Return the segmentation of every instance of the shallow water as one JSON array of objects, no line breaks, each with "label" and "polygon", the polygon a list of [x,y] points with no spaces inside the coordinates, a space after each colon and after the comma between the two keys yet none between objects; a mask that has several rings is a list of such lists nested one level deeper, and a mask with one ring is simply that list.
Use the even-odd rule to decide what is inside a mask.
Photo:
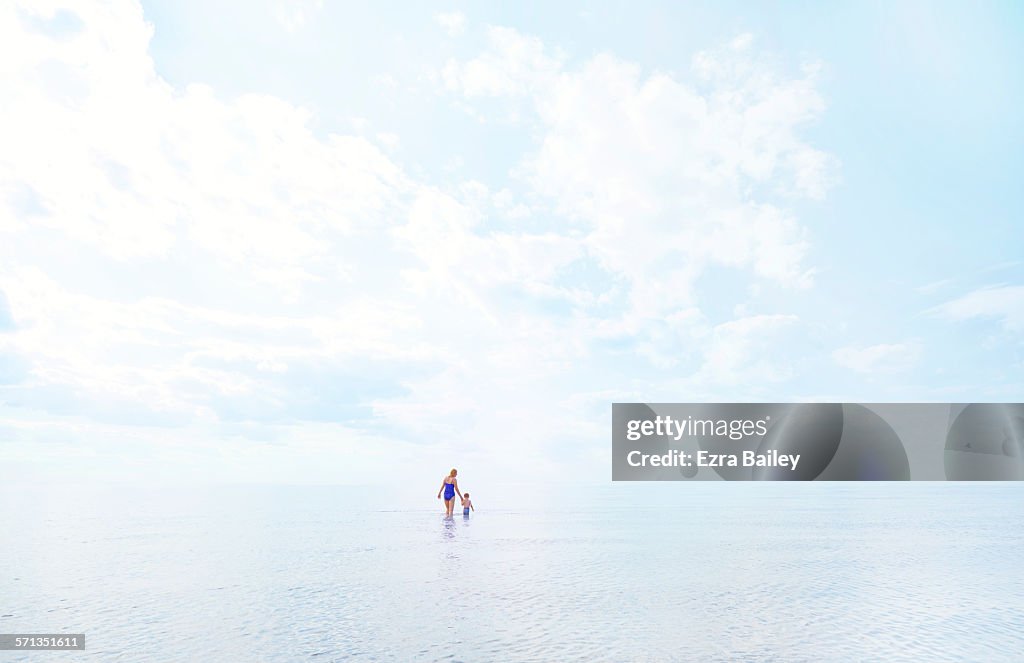
[{"label": "shallow water", "polygon": [[543,494],[509,487],[474,494],[478,512],[446,521],[431,494],[421,503],[389,498],[381,489],[275,487],[51,489],[7,487],[1,493],[0,516],[8,528],[0,554],[0,632],[85,632],[86,652],[0,652],[0,660],[166,661],[171,660],[845,660],[1018,660],[1024,646],[1024,484],[774,484],[615,484]]}]

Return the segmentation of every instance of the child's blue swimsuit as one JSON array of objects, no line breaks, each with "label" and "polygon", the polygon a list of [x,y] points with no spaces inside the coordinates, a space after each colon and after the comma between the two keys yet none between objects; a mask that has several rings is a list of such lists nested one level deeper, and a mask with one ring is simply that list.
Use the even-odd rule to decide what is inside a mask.
[{"label": "child's blue swimsuit", "polygon": [[454,497],[455,493],[455,489],[453,483],[446,483],[444,490],[444,497],[445,501],[450,500]]}]

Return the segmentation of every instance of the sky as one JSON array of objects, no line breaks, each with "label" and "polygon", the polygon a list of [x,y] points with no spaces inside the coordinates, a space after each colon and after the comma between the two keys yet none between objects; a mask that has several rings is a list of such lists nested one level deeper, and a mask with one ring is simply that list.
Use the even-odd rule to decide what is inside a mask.
[{"label": "sky", "polygon": [[611,479],[611,402],[763,401],[942,402],[1021,401],[1024,390],[1024,147],[1023,6],[1019,3],[592,3],[336,3],[318,0],[34,2],[0,2],[0,385],[0,480],[167,481],[433,485],[452,466],[479,482],[513,478],[598,483]]}]

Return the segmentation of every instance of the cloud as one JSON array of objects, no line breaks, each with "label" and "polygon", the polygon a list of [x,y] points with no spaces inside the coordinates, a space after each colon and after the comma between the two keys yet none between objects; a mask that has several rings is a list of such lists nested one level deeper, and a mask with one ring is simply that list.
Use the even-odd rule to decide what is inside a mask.
[{"label": "cloud", "polygon": [[0,332],[15,329],[15,322],[11,313],[9,304],[4,292],[0,289]]},{"label": "cloud", "polygon": [[832,357],[839,365],[859,373],[888,373],[905,371],[914,365],[921,356],[923,348],[919,343],[913,342],[890,344],[878,344],[864,347],[848,346],[837,349],[832,353]]},{"label": "cloud", "polygon": [[[32,210],[12,210],[18,221],[52,229],[116,260],[165,258],[186,246],[245,267],[251,277],[285,287],[317,277],[315,262],[325,258],[332,239],[357,232],[377,222],[402,183],[399,169],[363,138],[335,135],[322,142],[309,130],[310,112],[267,95],[244,95],[225,103],[209,88],[197,85],[175,91],[155,74],[145,49],[151,31],[138,14],[83,8],[89,28],[72,39],[55,45],[45,38],[22,32],[7,35],[21,53],[21,70],[10,78],[20,92],[14,102],[5,107],[0,139],[6,147],[0,165],[8,189],[32,192]],[[79,91],[72,101],[30,73],[45,61],[66,68]]]},{"label": "cloud", "polygon": [[441,73],[441,77],[448,89],[459,92],[469,97],[504,96],[525,95],[535,90],[547,88],[556,79],[563,59],[557,54],[550,54],[539,38],[523,35],[510,27],[490,26],[487,31],[489,48],[477,57],[467,61],[449,60]]},{"label": "cloud", "polygon": [[951,278],[947,278],[930,282],[916,287],[915,290],[919,293],[929,295],[947,288],[955,284],[956,280]]},{"label": "cloud", "polygon": [[449,36],[458,36],[464,32],[466,24],[466,18],[463,13],[456,11],[447,13],[437,13],[434,18],[438,25],[442,27]]},{"label": "cloud", "polygon": [[0,386],[17,384],[23,381],[27,375],[27,371],[28,367],[26,361],[19,355],[5,353],[0,350]]},{"label": "cloud", "polygon": [[[102,413],[109,420],[135,420],[141,411],[162,423],[237,416],[237,401],[247,397],[276,414],[285,386],[268,378],[315,363],[329,369],[354,357],[410,361],[426,352],[412,335],[394,340],[393,334],[419,324],[400,303],[379,301],[355,283],[371,265],[396,275],[404,257],[388,248],[387,227],[402,224],[404,201],[419,189],[376,146],[362,138],[335,134],[317,138],[309,128],[312,112],[270,96],[251,94],[224,100],[206,86],[171,87],[156,74],[145,50],[152,31],[135,4],[78,3],[79,31],[56,38],[36,30],[36,7],[7,8],[0,31],[20,58],[3,66],[4,89],[16,91],[0,116],[0,190],[10,192],[0,213],[0,278],[5,296],[0,311],[6,365],[30,367],[5,401],[58,416],[73,411]],[[35,74],[43,64],[65,73],[60,86]],[[387,279],[374,279],[387,292]]]},{"label": "cloud", "polygon": [[[786,206],[793,196],[812,198],[827,190],[826,163],[798,135],[799,126],[823,112],[811,73],[789,77],[756,64],[743,42],[703,55],[692,81],[650,71],[605,53],[574,64],[541,40],[504,27],[489,28],[487,48],[473,58],[448,61],[439,80],[460,102],[523,106],[523,125],[536,132],[506,182],[438,182],[406,171],[390,154],[362,136],[312,131],[318,112],[263,93],[226,97],[201,84],[172,85],[158,75],[147,50],[152,31],[138,5],[79,2],[70,29],[39,31],[50,15],[29,4],[0,10],[0,40],[20,57],[0,62],[0,81],[10,96],[0,115],[0,279],[7,306],[0,308],[5,384],[0,412],[24,429],[54,430],[100,464],[119,457],[118,468],[155,467],[161,459],[187,464],[231,450],[243,456],[251,476],[270,475],[285,454],[241,443],[278,444],[335,459],[346,449],[357,466],[384,471],[390,449],[414,452],[417,462],[458,454],[501,472],[557,470],[564,458],[594,460],[593,441],[603,421],[578,417],[615,393],[685,378],[724,386],[786,379],[785,359],[767,354],[767,345],[799,324],[795,316],[773,312],[726,321],[707,318],[698,281],[714,267],[735,270],[745,280],[801,289],[813,283],[807,232]],[[376,136],[383,145],[404,145],[398,131]]]},{"label": "cloud", "polygon": [[[2,190],[17,193],[4,200],[1,281],[9,303],[3,320],[19,322],[3,339],[6,410],[44,422],[50,417],[81,417],[86,429],[101,424],[187,428],[249,422],[260,426],[297,425],[324,420],[360,420],[421,442],[454,403],[469,402],[478,412],[495,373],[510,373],[516,387],[496,391],[511,402],[525,379],[561,372],[566,351],[580,353],[570,330],[505,308],[506,302],[573,296],[553,284],[558,271],[580,255],[576,242],[557,233],[483,232],[484,214],[500,203],[480,184],[450,193],[412,178],[364,138],[334,134],[318,138],[309,128],[312,112],[271,96],[251,94],[223,100],[208,86],[172,87],[157,75],[145,50],[151,33],[136,5],[82,4],[80,32],[59,42],[23,28],[17,17],[3,23],[7,38],[25,56],[5,65],[5,88],[16,91],[0,120]],[[63,68],[74,89],[55,88],[33,74],[44,61]],[[477,431],[459,430],[451,444],[468,444]],[[517,404],[508,421],[522,417],[529,405]],[[503,195],[502,208],[522,209]],[[378,137],[394,144],[398,135]]]},{"label": "cloud", "polygon": [[[486,97],[529,102],[537,148],[523,157],[515,172],[563,223],[562,232],[577,232],[587,256],[628,287],[629,306],[616,321],[606,319],[600,327],[609,333],[636,333],[698,303],[697,279],[713,265],[749,272],[753,280],[774,282],[786,287],[805,288],[813,282],[814,267],[808,264],[808,234],[785,205],[794,198],[821,199],[833,182],[836,160],[799,139],[798,129],[824,112],[824,101],[815,89],[816,67],[808,66],[795,77],[778,72],[753,55],[750,35],[694,57],[691,81],[659,71],[645,72],[638,65],[603,53],[574,66],[539,40],[507,28],[490,28],[488,46],[482,54],[465,61],[449,60],[441,74],[447,88],[470,101]],[[669,341],[659,351],[668,356],[678,352],[677,343]]]},{"label": "cloud", "polygon": [[376,134],[377,141],[388,150],[392,150],[397,149],[400,144],[400,138],[397,134],[389,132],[380,132]]},{"label": "cloud", "polygon": [[292,33],[296,32],[306,25],[306,23],[323,9],[323,0],[272,0],[271,11],[274,18],[287,32]]},{"label": "cloud", "polygon": [[710,344],[704,354],[704,362],[693,382],[732,385],[743,383],[758,384],[783,381],[790,376],[790,370],[774,348],[779,347],[778,334],[799,322],[797,316],[774,314],[749,316],[717,325],[712,330]]},{"label": "cloud", "polygon": [[945,303],[931,310],[935,313],[950,320],[961,321],[978,318],[994,318],[1000,320],[1006,331],[1014,333],[1024,331],[1024,286],[1005,285],[982,288]]}]

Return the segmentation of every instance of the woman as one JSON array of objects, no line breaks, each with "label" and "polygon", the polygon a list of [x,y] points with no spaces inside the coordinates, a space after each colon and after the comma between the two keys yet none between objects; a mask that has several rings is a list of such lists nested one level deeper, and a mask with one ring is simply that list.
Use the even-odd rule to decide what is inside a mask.
[{"label": "woman", "polygon": [[437,497],[440,499],[443,491],[446,511],[446,516],[452,516],[455,502],[454,498],[456,494],[462,499],[462,495],[458,487],[457,478],[457,471],[454,467],[443,480]]}]

